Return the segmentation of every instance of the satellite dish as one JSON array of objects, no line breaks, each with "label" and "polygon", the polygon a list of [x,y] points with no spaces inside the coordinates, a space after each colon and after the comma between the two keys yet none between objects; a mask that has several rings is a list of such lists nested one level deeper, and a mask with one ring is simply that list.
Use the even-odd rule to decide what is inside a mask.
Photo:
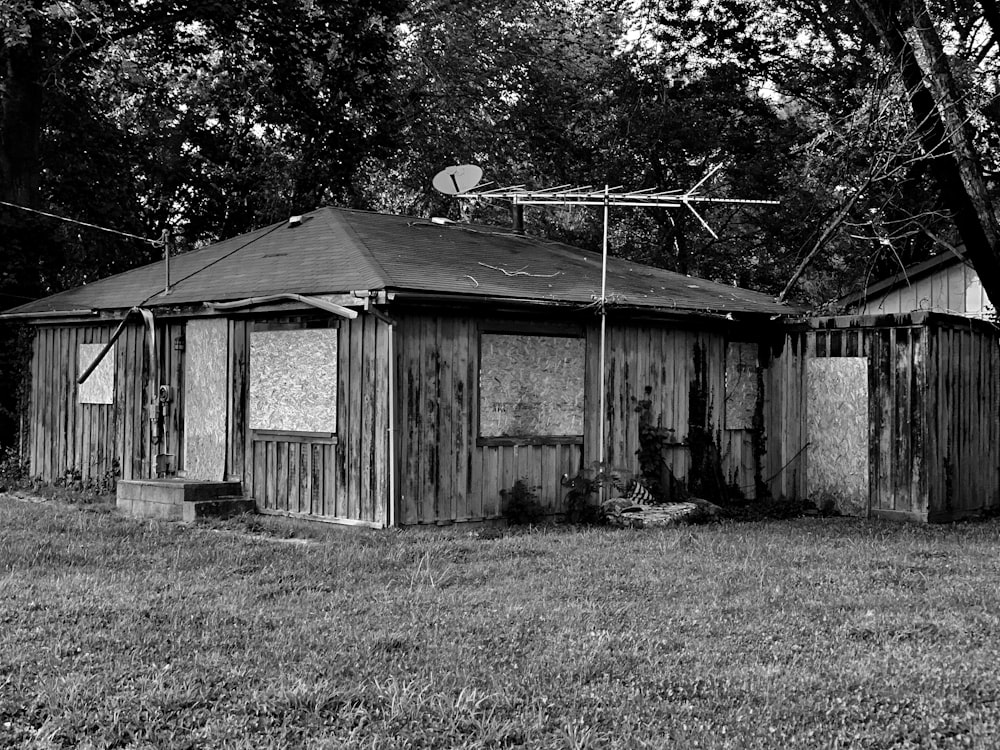
[{"label": "satellite dish", "polygon": [[466,192],[477,185],[483,177],[483,170],[475,165],[457,165],[447,167],[435,176],[432,183],[434,188],[445,195],[455,195]]}]

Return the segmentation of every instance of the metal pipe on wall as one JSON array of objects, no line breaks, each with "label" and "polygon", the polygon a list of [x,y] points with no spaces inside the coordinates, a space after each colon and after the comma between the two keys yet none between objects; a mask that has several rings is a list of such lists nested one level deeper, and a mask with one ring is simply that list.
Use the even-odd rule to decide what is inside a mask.
[{"label": "metal pipe on wall", "polygon": [[388,365],[389,371],[388,396],[389,400],[388,409],[388,455],[388,526],[392,527],[396,525],[397,506],[396,489],[396,480],[395,419],[396,390],[394,341],[395,335],[395,326],[391,321],[387,321],[389,334],[388,349]]}]

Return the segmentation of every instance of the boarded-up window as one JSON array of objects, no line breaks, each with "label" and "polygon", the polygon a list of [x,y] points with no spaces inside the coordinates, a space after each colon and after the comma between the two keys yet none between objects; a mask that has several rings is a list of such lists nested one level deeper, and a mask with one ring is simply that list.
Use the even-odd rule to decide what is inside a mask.
[{"label": "boarded-up window", "polygon": [[250,429],[301,432],[319,432],[332,433],[336,431],[337,387],[337,329],[315,329],[252,331],[250,343],[250,396],[249,425]]},{"label": "boarded-up window", "polygon": [[753,418],[759,394],[757,350],[757,344],[742,342],[732,342],[727,345],[725,380],[725,425],[727,429],[734,430],[753,429]]},{"label": "boarded-up window", "polygon": [[486,437],[582,436],[584,393],[585,343],[581,337],[497,334],[484,333],[481,337],[480,380],[480,436]]},{"label": "boarded-up window", "polygon": [[[78,402],[84,404],[112,404],[114,400],[115,372],[115,345],[109,351],[84,382],[78,385]],[[99,343],[79,344],[78,361],[78,375],[83,373],[91,364],[104,348],[105,344]]]}]

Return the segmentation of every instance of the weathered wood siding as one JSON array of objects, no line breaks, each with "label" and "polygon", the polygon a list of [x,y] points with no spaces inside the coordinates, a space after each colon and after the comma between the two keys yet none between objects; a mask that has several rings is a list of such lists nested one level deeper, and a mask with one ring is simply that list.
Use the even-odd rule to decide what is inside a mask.
[{"label": "weathered wood siding", "polygon": [[340,322],[337,352],[337,431],[333,438],[291,433],[280,435],[253,432],[248,425],[250,335],[254,321],[247,319],[231,319],[229,324],[231,399],[228,409],[230,429],[228,476],[243,480],[245,492],[252,496],[260,510],[336,521],[382,526],[389,523],[389,390],[388,383],[391,325],[369,314],[361,314],[358,318]]},{"label": "weathered wood siding", "polygon": [[[498,518],[503,512],[501,493],[520,479],[537,488],[538,499],[549,514],[564,513],[566,489],[559,483],[563,474],[573,475],[599,460],[599,330],[594,320],[547,325],[529,324],[519,318],[482,320],[453,316],[414,313],[400,316],[397,338],[397,396],[398,400],[400,524],[462,522]],[[722,425],[726,336],[723,331],[707,332],[667,325],[622,321],[607,325],[605,460],[608,465],[638,474],[639,422],[636,401],[649,398],[653,418],[676,432],[665,458],[677,479],[688,477],[691,453],[686,443],[691,422],[692,385],[705,389],[707,402],[702,421],[717,441],[726,481],[754,496],[754,437],[751,429],[728,430]],[[586,342],[584,428],[582,440],[485,440],[478,437],[479,337],[482,330],[584,335]]]},{"label": "weathered wood siding", "polygon": [[[764,347],[766,366],[764,371],[763,424],[764,435],[762,439],[766,448],[764,456],[763,478],[772,497],[776,499],[798,499],[806,496],[806,421],[805,355],[807,347],[806,333],[792,332],[770,345]],[[853,349],[857,350],[857,337],[853,340]]]},{"label": "weathered wood siding", "polygon": [[942,322],[930,327],[929,343],[923,346],[924,364],[918,374],[918,382],[923,382],[928,393],[924,419],[925,439],[922,447],[927,469],[920,476],[921,487],[925,486],[929,498],[928,520],[953,520],[1000,508],[1000,341],[996,330],[984,324],[974,325]]},{"label": "weathered wood siding", "polygon": [[[869,514],[881,517],[934,521],[966,517],[1000,505],[1000,356],[996,331],[985,324],[967,322],[938,315],[919,314],[874,318],[833,318],[812,320],[810,330],[789,335],[805,338],[805,357],[868,357],[869,374]],[[804,423],[791,414],[784,423],[789,434],[796,422]]]},{"label": "weathered wood siding", "polygon": [[[606,462],[638,474],[639,426],[638,401],[649,399],[652,418],[662,426],[673,430],[673,444],[667,448],[665,460],[675,477],[687,480],[691,465],[689,434],[693,422],[708,430],[719,451],[725,482],[749,497],[755,494],[754,433],[752,429],[730,429],[725,423],[725,364],[727,337],[724,331],[696,330],[661,324],[623,323],[608,324],[606,343],[607,354],[606,369],[607,419],[605,424]],[[588,332],[588,416],[585,440],[585,464],[597,461],[599,426],[596,416],[598,401],[599,329],[593,326]],[[692,414],[692,391],[702,389],[706,400],[703,413]]]},{"label": "weathered wood siding", "polygon": [[173,339],[183,336],[183,323],[158,322],[157,339],[164,382],[173,386],[178,397],[167,407],[163,446],[153,446],[148,415],[148,385],[150,374],[146,331],[140,324],[129,325],[117,341],[114,349],[115,377],[114,403],[110,404],[80,404],[77,397],[78,349],[80,344],[107,342],[115,328],[113,323],[70,326],[40,326],[36,329],[32,362],[30,412],[32,426],[29,457],[31,475],[52,482],[70,475],[86,482],[109,482],[115,477],[130,479],[156,476],[155,458],[158,453],[171,453],[181,465],[181,431],[183,427],[183,352],[174,348]]},{"label": "weathered wood siding", "polygon": [[[538,487],[538,499],[550,513],[562,511],[564,490],[560,483],[563,474],[575,475],[581,466],[581,446],[578,440],[529,445],[500,439],[484,445],[478,438],[478,380],[479,324],[474,318],[410,313],[399,316],[396,369],[399,440],[398,481],[401,524],[443,523],[499,518],[503,511],[500,490],[511,488],[517,479],[523,479],[531,486]],[[510,331],[524,331],[524,321],[510,321]],[[491,321],[493,331],[502,330],[504,321]]]},{"label": "weathered wood siding", "polygon": [[899,314],[914,311],[931,311],[973,317],[984,318],[995,312],[974,269],[965,263],[957,263],[934,272],[909,284],[896,288],[865,302],[858,312],[864,315]]}]

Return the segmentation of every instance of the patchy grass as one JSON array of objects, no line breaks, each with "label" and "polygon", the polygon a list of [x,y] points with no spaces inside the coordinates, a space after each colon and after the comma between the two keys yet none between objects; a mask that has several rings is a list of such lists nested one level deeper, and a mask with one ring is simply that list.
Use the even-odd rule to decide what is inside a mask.
[{"label": "patchy grass", "polygon": [[485,540],[453,530],[383,532],[325,527],[311,535],[269,519],[246,526],[195,527],[135,521],[86,506],[0,500],[0,747],[314,748],[538,748],[708,748],[993,747],[1000,741],[1000,590],[1000,522],[930,528],[838,519],[809,519],[644,531],[550,530]]}]

